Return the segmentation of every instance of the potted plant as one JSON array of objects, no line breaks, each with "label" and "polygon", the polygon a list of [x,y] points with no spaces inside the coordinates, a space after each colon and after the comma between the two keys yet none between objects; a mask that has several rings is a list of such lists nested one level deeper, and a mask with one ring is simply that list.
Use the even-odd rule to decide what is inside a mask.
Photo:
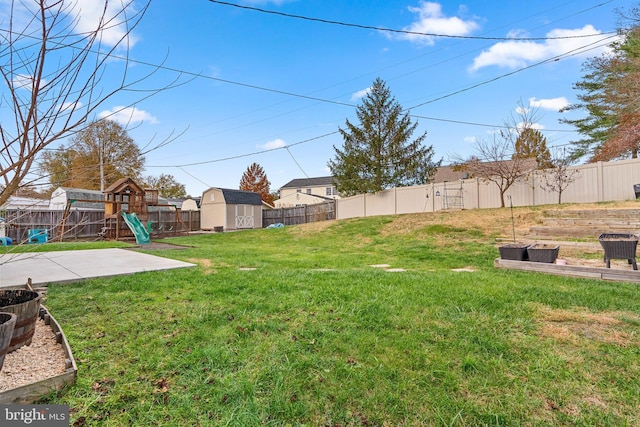
[{"label": "potted plant", "polygon": [[638,235],[621,233],[602,233],[598,239],[605,252],[604,259],[607,268],[610,268],[610,259],[626,259],[629,263],[633,265],[633,269],[637,271],[636,254],[636,250],[639,238]]}]

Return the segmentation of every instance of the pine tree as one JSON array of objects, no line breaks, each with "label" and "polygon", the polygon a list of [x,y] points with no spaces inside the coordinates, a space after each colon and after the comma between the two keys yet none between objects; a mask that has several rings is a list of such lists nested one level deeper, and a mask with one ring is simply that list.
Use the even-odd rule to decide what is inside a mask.
[{"label": "pine tree", "polygon": [[546,139],[539,130],[528,127],[519,132],[518,136],[515,142],[515,152],[514,157],[523,158],[535,158],[537,163],[538,169],[545,169],[554,167],[554,166],[551,160],[551,154],[546,145]]},{"label": "pine tree", "polygon": [[335,158],[329,161],[328,165],[335,179],[338,191],[341,195],[348,196],[361,193],[374,193],[393,187],[425,184],[434,173],[440,162],[433,162],[433,146],[426,147],[422,144],[426,137],[426,132],[411,141],[412,135],[419,123],[412,123],[409,116],[391,94],[384,81],[379,78],[374,81],[370,90],[356,110],[359,126],[352,124],[347,118],[346,129],[338,129],[345,141],[342,150],[334,146]]},{"label": "pine tree", "polygon": [[241,190],[259,193],[262,201],[267,203],[273,205],[274,196],[270,192],[270,183],[263,168],[258,164],[253,162],[242,175],[239,188]]},{"label": "pine tree", "polygon": [[[640,28],[636,25],[627,30],[620,30],[622,41],[611,43],[612,52],[589,60],[583,65],[587,72],[580,81],[575,84],[574,88],[580,91],[578,98],[580,102],[565,109],[567,111],[584,110],[588,113],[586,117],[572,120],[568,119],[561,120],[562,122],[574,125],[583,138],[573,142],[574,147],[571,154],[573,160],[588,155],[590,161],[603,161],[628,157],[637,158],[640,151],[640,85]],[[634,12],[640,15],[640,10]]]}]

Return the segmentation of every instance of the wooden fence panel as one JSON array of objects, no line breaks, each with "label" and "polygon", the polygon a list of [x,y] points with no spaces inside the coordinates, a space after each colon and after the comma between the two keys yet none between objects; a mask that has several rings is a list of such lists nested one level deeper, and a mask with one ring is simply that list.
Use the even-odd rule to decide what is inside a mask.
[{"label": "wooden fence panel", "polygon": [[[5,231],[6,236],[11,238],[15,243],[27,243],[29,230],[36,229],[47,230],[48,241],[59,241],[62,221],[64,212],[60,210],[47,211],[23,210],[9,210],[2,212],[6,222]],[[168,235],[200,230],[200,211],[180,211],[177,217],[175,211],[171,210],[149,212],[147,221],[142,222],[146,224],[151,221],[152,236]],[[98,239],[98,235],[104,225],[104,212],[92,210],[71,210],[65,222],[63,240],[92,239]]]},{"label": "wooden fence panel", "polygon": [[328,202],[312,205],[291,207],[267,210],[262,210],[262,224],[264,228],[270,225],[280,223],[286,226],[291,225],[295,225],[313,222],[329,220],[335,219],[335,201],[328,201]]}]

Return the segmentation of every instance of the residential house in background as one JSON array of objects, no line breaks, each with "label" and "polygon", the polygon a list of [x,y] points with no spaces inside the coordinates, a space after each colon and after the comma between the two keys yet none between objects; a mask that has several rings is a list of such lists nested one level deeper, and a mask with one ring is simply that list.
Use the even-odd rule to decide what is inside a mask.
[{"label": "residential house in background", "polygon": [[316,204],[325,202],[329,200],[340,198],[337,191],[333,176],[324,176],[326,177],[305,178],[292,180],[279,189],[280,198],[274,202],[276,208],[300,206]]},{"label": "residential house in background", "polygon": [[204,191],[202,196],[200,209],[201,213],[201,228],[204,230],[210,230],[221,231],[258,228],[262,228],[262,209],[263,203],[258,193],[253,192],[212,187]]}]

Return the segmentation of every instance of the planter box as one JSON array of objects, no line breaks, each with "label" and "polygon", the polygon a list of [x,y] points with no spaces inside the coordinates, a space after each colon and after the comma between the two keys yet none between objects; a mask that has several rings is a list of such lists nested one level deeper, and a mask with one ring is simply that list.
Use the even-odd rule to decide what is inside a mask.
[{"label": "planter box", "polygon": [[503,259],[522,261],[527,260],[527,249],[530,245],[520,244],[515,244],[509,244],[499,247],[500,257]]},{"label": "planter box", "polygon": [[527,250],[529,260],[533,262],[554,263],[558,255],[559,249],[559,245],[534,244],[528,247]]},{"label": "planter box", "polygon": [[636,254],[636,250],[639,238],[635,234],[613,233],[604,233],[599,236],[599,241],[605,252],[604,258],[607,268],[610,268],[610,259],[626,259],[629,263],[633,265],[633,269],[637,271]]}]

